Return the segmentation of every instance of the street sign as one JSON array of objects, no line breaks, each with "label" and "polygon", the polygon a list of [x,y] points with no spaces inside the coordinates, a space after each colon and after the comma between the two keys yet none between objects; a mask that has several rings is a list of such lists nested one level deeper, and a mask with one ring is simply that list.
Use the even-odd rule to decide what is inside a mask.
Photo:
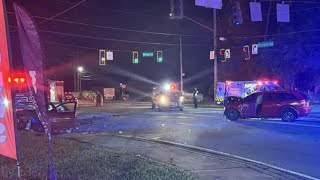
[{"label": "street sign", "polygon": [[153,57],[154,55],[154,53],[152,52],[142,52],[142,57]]},{"label": "street sign", "polygon": [[224,53],[226,59],[230,58],[231,57],[231,53],[230,49],[226,49]]},{"label": "street sign", "polygon": [[215,59],[215,55],[214,51],[210,51],[210,60],[214,60]]},{"label": "street sign", "polygon": [[250,2],[250,9],[251,21],[262,21],[262,17],[261,4],[260,2]]},{"label": "street sign", "polygon": [[259,42],[258,44],[258,48],[262,48],[273,47],[274,45],[274,41],[262,41],[264,42]]},{"label": "street sign", "polygon": [[200,6],[208,8],[221,9],[222,9],[222,0],[195,0],[195,4],[196,6]]},{"label": "street sign", "polygon": [[113,52],[112,51],[108,51],[107,53],[106,51],[106,59],[109,60],[113,60]]},{"label": "street sign", "polygon": [[289,4],[277,3],[277,22],[290,22],[290,15]]},{"label": "street sign", "polygon": [[252,54],[258,54],[258,44],[253,44],[252,47]]}]

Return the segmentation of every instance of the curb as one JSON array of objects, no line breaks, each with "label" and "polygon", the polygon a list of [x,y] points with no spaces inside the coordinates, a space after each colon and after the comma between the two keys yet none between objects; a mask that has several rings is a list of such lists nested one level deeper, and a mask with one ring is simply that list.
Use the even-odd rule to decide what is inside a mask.
[{"label": "curb", "polygon": [[175,146],[187,149],[199,151],[208,153],[227,157],[240,160],[251,163],[280,171],[298,178],[301,179],[316,180],[320,180],[320,178],[313,177],[305,174],[293,171],[276,166],[247,158],[222,152],[204,148],[199,147],[191,145],[187,145],[168,141],[162,140],[157,140],[140,137],[131,136],[125,135],[118,135],[106,133],[103,133],[103,134],[115,136],[125,138],[136,140],[145,141],[156,143],[159,143],[171,146]]}]

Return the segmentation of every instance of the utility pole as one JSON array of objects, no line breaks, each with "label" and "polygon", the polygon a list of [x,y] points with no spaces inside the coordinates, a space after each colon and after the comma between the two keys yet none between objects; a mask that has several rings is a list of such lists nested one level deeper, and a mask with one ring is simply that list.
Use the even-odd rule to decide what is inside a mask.
[{"label": "utility pole", "polygon": [[180,86],[182,94],[183,92],[183,74],[184,76],[183,71],[183,67],[182,52],[182,38],[180,34],[179,38],[180,42]]},{"label": "utility pole", "polygon": [[73,63],[74,79],[74,92],[78,92],[78,84],[79,86],[78,81],[78,69],[77,71],[78,65],[78,48],[77,50],[73,52]]},{"label": "utility pole", "polygon": [[213,84],[214,83],[213,87],[214,91],[214,103],[216,103],[215,96],[216,96],[217,88],[218,75],[217,68],[218,70],[217,65],[217,60],[218,62],[217,53],[217,30],[216,26],[217,28],[216,19],[217,21],[216,13],[216,9],[213,9],[213,28],[214,40],[213,38],[214,44],[214,80]]}]

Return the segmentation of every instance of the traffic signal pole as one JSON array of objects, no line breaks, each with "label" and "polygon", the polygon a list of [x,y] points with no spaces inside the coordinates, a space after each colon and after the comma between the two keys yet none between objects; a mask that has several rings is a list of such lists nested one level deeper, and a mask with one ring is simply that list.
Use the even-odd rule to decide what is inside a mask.
[{"label": "traffic signal pole", "polygon": [[217,53],[217,30],[216,26],[217,28],[216,19],[217,21],[216,13],[216,9],[213,9],[213,30],[214,40],[213,38],[214,46],[214,78],[213,76],[214,80],[213,84],[214,94],[213,92],[214,96],[214,103],[216,103],[215,96],[216,98],[217,87],[218,75],[217,68],[218,70],[217,65],[217,60],[218,62]]},{"label": "traffic signal pole", "polygon": [[180,85],[181,91],[183,94],[183,67],[182,52],[182,38],[180,34],[179,38],[180,42]]},{"label": "traffic signal pole", "polygon": [[[217,23],[216,25],[217,20],[216,9],[213,9],[213,29],[198,22],[189,17],[185,16],[183,17],[207,29],[213,32],[214,51],[214,70],[213,79],[214,99],[214,104],[215,102],[215,97],[217,90],[218,73],[217,64],[218,59],[217,46]],[[181,37],[180,38],[181,40]]]}]

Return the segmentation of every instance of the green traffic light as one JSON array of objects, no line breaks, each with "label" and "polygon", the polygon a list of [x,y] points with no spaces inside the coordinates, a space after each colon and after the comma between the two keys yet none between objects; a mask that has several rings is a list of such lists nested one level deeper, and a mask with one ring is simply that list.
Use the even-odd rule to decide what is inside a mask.
[{"label": "green traffic light", "polygon": [[163,60],[162,56],[161,58],[160,56],[158,59],[158,62],[162,62]]},{"label": "green traffic light", "polygon": [[138,58],[134,58],[133,64],[134,63],[138,63]]}]

